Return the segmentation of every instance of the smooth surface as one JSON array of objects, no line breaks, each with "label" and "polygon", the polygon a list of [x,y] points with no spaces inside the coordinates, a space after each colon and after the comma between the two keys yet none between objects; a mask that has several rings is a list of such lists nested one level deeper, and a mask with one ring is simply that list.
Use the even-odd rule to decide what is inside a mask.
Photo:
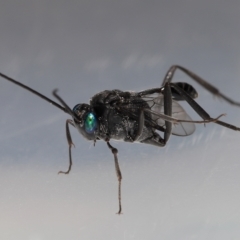
[{"label": "smooth surface", "polygon": [[[118,217],[117,184],[113,157],[105,142],[98,142],[94,148],[93,143],[85,141],[74,128],[70,129],[75,147],[72,152],[73,162],[72,172],[68,175],[57,175],[58,170],[68,170],[68,148],[65,133],[65,121],[69,116],[41,99],[3,79],[0,80],[0,239],[9,240],[76,240],[80,239],[149,240],[162,239],[167,240],[240,239],[240,166],[239,151],[240,133],[225,129],[212,123],[205,126],[199,125],[192,136],[182,138],[172,136],[165,148],[158,148],[146,145],[111,142],[113,146],[118,148],[120,165],[123,176],[122,187],[122,198],[123,214]],[[172,64],[178,64],[188,68],[207,80],[233,99],[240,101],[239,91],[240,87],[240,33],[239,22],[240,2],[231,0],[227,2],[213,0],[193,1],[92,1],[16,1],[10,0],[2,2],[0,10],[0,71],[20,81],[52,99],[52,90],[58,87],[60,96],[72,107],[79,103],[87,102],[96,93],[104,89],[141,90],[160,86],[165,73]],[[240,109],[215,98],[182,74],[177,73],[174,81],[188,81],[200,92],[198,101],[214,118],[223,112],[228,114],[222,120],[240,126]],[[182,104],[194,120],[200,119],[187,105]]]}]

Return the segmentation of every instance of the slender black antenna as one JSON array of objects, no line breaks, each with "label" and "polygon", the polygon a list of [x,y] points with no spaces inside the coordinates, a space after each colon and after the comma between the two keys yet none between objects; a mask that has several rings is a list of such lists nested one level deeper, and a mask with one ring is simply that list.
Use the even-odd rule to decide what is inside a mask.
[{"label": "slender black antenna", "polygon": [[75,114],[74,113],[65,102],[57,93],[58,89],[54,89],[56,90],[53,90],[52,94],[53,92],[53,94],[65,108],[65,111],[74,118],[76,118]]},{"label": "slender black antenna", "polygon": [[0,76],[13,83],[29,91],[43,99],[47,101],[51,104],[60,109],[66,113],[70,114],[71,115],[67,110],[67,109],[63,107],[57,103],[55,102],[43,95],[29,87],[9,77],[1,73],[0,72]]}]

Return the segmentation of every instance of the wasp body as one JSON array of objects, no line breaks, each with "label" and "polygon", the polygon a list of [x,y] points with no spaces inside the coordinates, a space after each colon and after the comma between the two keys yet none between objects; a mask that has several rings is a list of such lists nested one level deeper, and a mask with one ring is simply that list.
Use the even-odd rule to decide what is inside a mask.
[{"label": "wasp body", "polygon": [[[1,73],[1,77],[29,91],[47,101],[71,116],[72,119],[66,119],[66,133],[69,149],[69,167],[67,171],[60,171],[59,173],[69,174],[72,166],[71,147],[74,145],[70,133],[69,125],[75,127],[85,139],[95,142],[101,140],[105,141],[112,152],[114,156],[115,165],[118,182],[118,191],[119,207],[118,214],[122,212],[121,199],[121,184],[122,176],[119,165],[117,155],[118,151],[110,144],[110,140],[118,140],[132,143],[135,142],[154,145],[160,147],[165,146],[171,135],[182,136],[187,136],[191,134],[195,131],[195,127],[194,123],[206,123],[213,122],[222,126],[240,132],[240,128],[225,122],[218,120],[223,114],[216,118],[212,118],[194,99],[198,96],[197,92],[190,84],[181,82],[176,83],[172,83],[172,79],[177,68],[182,71],[208,91],[233,105],[240,106],[240,103],[234,101],[223,94],[216,88],[203,79],[187,69],[180,66],[174,65],[168,71],[160,87],[146,90],[139,92],[135,92],[116,90],[105,90],[93,96],[89,104],[77,104],[72,110],[57,93],[57,89],[53,91],[53,95],[57,98],[61,105],[55,102],[36,91],[25,85]],[[186,101],[203,120],[194,122],[181,106],[178,101]]]}]

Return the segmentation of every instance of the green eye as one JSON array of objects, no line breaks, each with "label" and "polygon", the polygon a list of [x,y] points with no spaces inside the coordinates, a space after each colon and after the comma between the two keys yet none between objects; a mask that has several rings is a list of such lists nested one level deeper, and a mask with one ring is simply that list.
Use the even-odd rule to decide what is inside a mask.
[{"label": "green eye", "polygon": [[94,114],[92,113],[88,113],[86,118],[85,121],[85,128],[86,132],[91,133],[92,133],[96,130],[97,124],[97,120]]}]

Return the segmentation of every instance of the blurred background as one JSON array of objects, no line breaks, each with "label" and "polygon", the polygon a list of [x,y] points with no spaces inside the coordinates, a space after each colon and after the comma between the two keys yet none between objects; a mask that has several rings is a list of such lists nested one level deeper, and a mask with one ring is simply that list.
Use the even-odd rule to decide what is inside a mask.
[{"label": "blurred background", "polygon": [[[82,138],[74,128],[70,129],[76,148],[72,149],[73,167],[69,175],[57,175],[58,170],[66,170],[68,166],[68,148],[65,133],[65,120],[70,117],[36,96],[1,78],[0,85],[0,239],[9,240],[55,240],[100,239],[129,240],[162,239],[166,240],[211,239],[240,239],[240,166],[239,151],[240,133],[222,127],[215,124],[198,125],[194,134],[184,138],[172,136],[165,148],[157,148],[149,145],[111,142],[119,151],[119,160],[123,176],[122,187],[123,214],[118,217],[117,186],[113,157],[105,142],[99,141],[96,146]],[[210,82],[228,96],[239,101],[240,77],[240,2],[236,0],[223,1],[211,0],[181,0],[159,1],[125,0],[119,1],[97,0],[70,1],[34,0],[10,0],[1,2],[0,15],[0,72],[14,78],[54,100],[51,91],[58,87],[60,96],[72,107],[79,103],[88,103],[93,94],[106,89],[116,89],[137,91],[160,86],[166,72],[172,64],[179,64],[191,70]],[[213,118],[224,112],[228,114],[223,120],[240,127],[240,109],[217,99],[183,74],[177,72],[174,81],[186,81],[193,85],[199,92],[198,102]],[[193,119],[200,119],[186,103],[182,105]]]}]

